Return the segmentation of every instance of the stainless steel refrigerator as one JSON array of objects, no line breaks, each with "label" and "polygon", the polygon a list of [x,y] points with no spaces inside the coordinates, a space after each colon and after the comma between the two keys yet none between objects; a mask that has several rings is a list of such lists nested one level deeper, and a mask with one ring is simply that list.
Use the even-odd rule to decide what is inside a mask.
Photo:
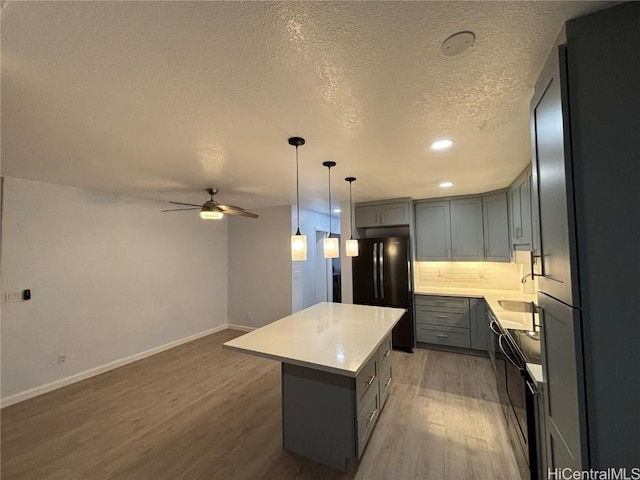
[{"label": "stainless steel refrigerator", "polygon": [[363,239],[359,240],[359,255],[352,258],[353,282],[353,302],[357,304],[405,308],[407,311],[394,328],[392,334],[392,340],[394,348],[412,352],[414,343],[413,308],[413,298],[411,274],[410,237],[386,237]]}]

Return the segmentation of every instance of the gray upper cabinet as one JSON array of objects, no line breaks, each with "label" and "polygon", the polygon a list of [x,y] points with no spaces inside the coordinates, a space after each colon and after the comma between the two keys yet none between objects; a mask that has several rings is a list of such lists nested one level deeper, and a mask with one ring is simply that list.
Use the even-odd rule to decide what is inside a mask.
[{"label": "gray upper cabinet", "polygon": [[484,237],[485,260],[497,262],[510,262],[510,256],[508,219],[507,196],[505,192],[489,195],[482,197],[483,207]]},{"label": "gray upper cabinet", "polygon": [[449,201],[437,201],[431,202],[415,203],[416,241],[416,259],[419,261],[447,261],[451,260],[451,240],[450,207]]},{"label": "gray upper cabinet", "polygon": [[564,47],[560,47],[553,55],[545,68],[537,86],[537,93],[534,98],[532,111],[533,167],[539,212],[539,230],[541,250],[541,267],[540,290],[570,305],[579,305],[578,299],[573,297],[572,280],[572,264],[570,242],[575,243],[575,238],[569,240],[575,231],[569,224],[569,203],[572,197],[567,195],[567,191],[572,191],[571,176],[567,174],[567,169],[570,164],[570,153],[569,146],[565,144],[565,121],[562,110],[567,111],[566,104],[567,100],[560,84],[566,80],[561,77],[561,72],[566,71],[566,56]]},{"label": "gray upper cabinet", "polygon": [[452,257],[454,261],[480,261],[484,260],[482,202],[482,198],[464,198],[466,199],[453,200],[450,202],[451,220],[451,229]]},{"label": "gray upper cabinet", "polygon": [[369,205],[356,205],[355,212],[355,224],[357,228],[374,228],[405,225],[410,225],[410,202],[402,202],[393,202],[381,204]]},{"label": "gray upper cabinet", "polygon": [[415,203],[416,261],[495,261],[510,262],[508,214],[506,192],[501,192],[483,197],[464,197],[447,200],[419,201]]},{"label": "gray upper cabinet", "polygon": [[532,221],[531,198],[531,179],[530,168],[527,168],[516,180],[509,189],[509,215],[510,219],[509,224],[511,236],[511,243],[515,246],[521,245],[531,247],[532,243]]}]

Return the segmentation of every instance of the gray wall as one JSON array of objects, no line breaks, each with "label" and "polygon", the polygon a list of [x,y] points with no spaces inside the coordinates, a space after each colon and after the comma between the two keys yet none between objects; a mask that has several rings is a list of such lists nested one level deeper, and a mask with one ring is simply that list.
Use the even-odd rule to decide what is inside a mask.
[{"label": "gray wall", "polygon": [[[224,326],[227,308],[227,221],[202,221],[195,212],[160,213],[168,204],[118,195],[12,178],[5,178],[2,226],[2,292],[17,292],[27,288],[32,289],[32,300],[2,304],[1,345],[1,378],[3,399],[51,384],[57,385],[75,375],[135,356],[149,350]],[[58,354],[68,355],[66,364],[58,365]]]},{"label": "gray wall", "polygon": [[229,217],[229,267],[228,274],[229,306],[228,314],[229,324],[257,328],[279,319],[291,313],[292,283],[290,248],[291,206],[283,206],[254,210],[259,214],[259,218]]}]

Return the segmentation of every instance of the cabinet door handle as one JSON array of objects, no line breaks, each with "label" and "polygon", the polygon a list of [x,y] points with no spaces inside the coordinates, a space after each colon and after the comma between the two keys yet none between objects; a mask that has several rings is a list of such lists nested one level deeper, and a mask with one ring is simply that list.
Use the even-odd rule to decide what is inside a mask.
[{"label": "cabinet door handle", "polygon": [[377,409],[373,411],[367,419],[367,420],[370,424],[377,413],[378,411],[378,410]]},{"label": "cabinet door handle", "polygon": [[390,384],[392,380],[392,378],[389,378],[385,384],[385,387],[388,387]]},{"label": "cabinet door handle", "polygon": [[488,253],[488,249],[489,248],[485,247],[485,259],[487,259],[489,255]]},{"label": "cabinet door handle", "polygon": [[376,377],[376,375],[372,375],[366,382],[367,385],[371,385],[374,380]]},{"label": "cabinet door handle", "polygon": [[384,357],[388,357],[390,355],[391,351],[390,349],[389,349],[385,352]]},{"label": "cabinet door handle", "polygon": [[538,394],[538,392],[536,388],[527,380],[526,379],[526,384],[532,396],[537,396]]},{"label": "cabinet door handle", "polygon": [[438,304],[444,304],[448,303],[446,301],[436,300],[435,303]]},{"label": "cabinet door handle", "polygon": [[436,334],[437,337],[442,338],[448,338],[448,335],[444,334]]},{"label": "cabinet door handle", "polygon": [[456,255],[456,250],[454,247],[453,252],[453,260],[456,260],[457,254]]},{"label": "cabinet door handle", "polygon": [[385,223],[384,218],[384,213],[381,213],[381,224],[384,224]]}]

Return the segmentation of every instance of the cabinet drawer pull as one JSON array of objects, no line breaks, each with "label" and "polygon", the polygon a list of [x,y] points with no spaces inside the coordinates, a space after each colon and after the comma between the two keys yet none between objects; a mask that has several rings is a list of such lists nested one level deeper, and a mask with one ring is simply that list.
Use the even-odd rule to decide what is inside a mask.
[{"label": "cabinet drawer pull", "polygon": [[442,315],[437,315],[436,318],[441,318],[446,319],[444,318],[449,318],[448,316]]},{"label": "cabinet drawer pull", "polygon": [[389,348],[384,354],[384,357],[388,357],[390,355],[391,351]]},{"label": "cabinet drawer pull", "polygon": [[442,338],[448,338],[448,335],[444,334],[436,334],[437,337]]},{"label": "cabinet drawer pull", "polygon": [[392,380],[392,378],[389,378],[385,384],[385,387],[388,387],[390,384]]},{"label": "cabinet drawer pull", "polygon": [[367,419],[367,420],[370,424],[377,413],[378,410],[377,409],[373,411]]},{"label": "cabinet drawer pull", "polygon": [[366,381],[367,385],[371,385],[374,380],[376,377],[376,375],[373,375]]},{"label": "cabinet drawer pull", "polygon": [[448,302],[440,300],[436,300],[435,303],[440,304],[445,304]]}]

